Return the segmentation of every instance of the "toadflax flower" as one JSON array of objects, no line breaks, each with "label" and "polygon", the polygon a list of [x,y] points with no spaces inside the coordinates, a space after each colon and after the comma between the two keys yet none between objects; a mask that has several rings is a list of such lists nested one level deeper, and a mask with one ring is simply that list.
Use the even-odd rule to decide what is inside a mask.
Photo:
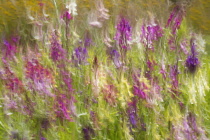
[{"label": "toadflax flower", "polygon": [[128,48],[128,40],[129,42],[132,38],[132,30],[131,26],[129,22],[126,18],[121,18],[119,23],[118,23],[116,28],[117,30],[114,38],[117,42],[118,45],[122,48]]},{"label": "toadflax flower", "polygon": [[18,93],[21,91],[23,85],[21,80],[18,79],[18,77],[16,77],[14,73],[11,71],[9,67],[5,67],[3,72],[2,70],[0,73],[0,79],[4,81],[7,89],[8,89],[13,92]]},{"label": "toadflax flower", "polygon": [[188,68],[189,72],[194,73],[196,70],[199,64],[199,61],[197,55],[195,41],[194,39],[191,39],[191,53],[187,58],[185,64],[186,62],[186,67]]},{"label": "toadflax flower", "polygon": [[74,18],[72,16],[71,14],[71,12],[70,14],[67,10],[66,13],[65,11],[63,15],[61,15],[62,20],[63,19],[66,20],[67,23]]},{"label": "toadflax flower", "polygon": [[162,26],[160,26],[156,24],[152,25],[143,25],[141,29],[140,41],[147,47],[149,48],[153,48],[153,45],[154,41],[158,40],[159,38],[163,36],[163,31],[161,27]]},{"label": "toadflax flower", "polygon": [[54,32],[52,35],[51,42],[51,58],[52,58],[54,62],[65,59],[66,55],[66,50],[62,48],[62,46],[59,41],[57,36]]},{"label": "toadflax flower", "polygon": [[129,116],[129,120],[132,126],[132,127],[136,127],[137,125],[137,101],[134,97],[133,101],[128,103],[128,107],[127,111]]},{"label": "toadflax flower", "polygon": [[197,124],[195,115],[194,114],[190,112],[185,118],[183,121],[184,133],[185,138],[188,140],[194,140],[198,139],[197,135],[198,136],[200,132]]},{"label": "toadflax flower", "polygon": [[147,84],[142,80],[140,80],[140,75],[134,75],[133,77],[134,81],[133,90],[133,94],[138,97],[142,99],[146,99],[147,97],[146,91],[147,92],[149,88]]},{"label": "toadflax flower", "polygon": [[119,68],[122,66],[122,62],[120,60],[120,55],[117,50],[112,50],[111,52],[111,56],[116,67]]},{"label": "toadflax flower", "polygon": [[176,34],[177,31],[180,27],[182,21],[185,15],[185,13],[183,9],[179,6],[176,6],[171,13],[167,22],[166,28],[167,27],[169,27],[170,26],[172,30],[172,34]]},{"label": "toadflax flower", "polygon": [[86,31],[84,38],[84,47],[87,48],[91,46],[92,45],[92,41],[89,31]]},{"label": "toadflax flower", "polygon": [[37,60],[33,59],[32,61],[28,61],[26,65],[26,78],[30,80],[29,83],[29,87],[34,90],[37,91],[42,94],[43,93],[44,93],[50,96],[54,96],[53,95],[50,90],[53,82],[52,76],[49,70],[43,67]]},{"label": "toadflax flower", "polygon": [[87,60],[88,54],[87,49],[83,47],[77,47],[79,48],[75,48],[75,49],[72,56],[73,61],[76,65],[87,64]]},{"label": "toadflax flower", "polygon": [[4,53],[4,56],[2,57],[7,58],[13,58],[16,52],[16,46],[11,44],[11,43],[6,40],[4,40],[4,47],[2,49]]},{"label": "toadflax flower", "polygon": [[85,126],[87,127],[83,127],[82,132],[83,130],[84,140],[91,140],[91,136],[94,135],[94,130],[89,126]]},{"label": "toadflax flower", "polygon": [[69,92],[73,92],[72,84],[72,80],[70,75],[67,71],[63,70],[62,69],[61,74],[63,78],[63,80]]},{"label": "toadflax flower", "polygon": [[143,91],[140,87],[136,86],[133,86],[133,90],[134,94],[135,95],[143,99],[146,99],[147,96],[145,92],[144,93],[144,89]]},{"label": "toadflax flower", "polygon": [[74,99],[73,98],[69,99],[65,94],[59,94],[61,95],[57,96],[56,103],[56,108],[55,106],[56,110],[55,108],[56,111],[55,112],[57,116],[58,117],[62,119],[66,119],[67,120],[72,121],[72,117],[71,116],[73,112],[71,110],[71,106],[73,101],[74,103]]},{"label": "toadflax flower", "polygon": [[173,89],[177,89],[179,84],[178,79],[178,75],[179,73],[177,65],[174,65],[170,67],[170,75],[169,75],[171,79]]}]

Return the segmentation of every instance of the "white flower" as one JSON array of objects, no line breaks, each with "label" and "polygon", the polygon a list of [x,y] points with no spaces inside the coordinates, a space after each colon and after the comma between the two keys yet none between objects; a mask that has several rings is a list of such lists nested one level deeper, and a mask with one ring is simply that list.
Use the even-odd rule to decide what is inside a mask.
[{"label": "white flower", "polygon": [[108,20],[109,18],[109,13],[108,15],[109,10],[105,8],[103,2],[101,1],[97,1],[96,6],[98,13],[97,11],[98,15],[98,19],[101,21]]},{"label": "white flower", "polygon": [[200,34],[196,36],[197,41],[196,44],[198,46],[197,50],[199,50],[197,51],[205,54],[206,53],[205,50],[205,45],[206,43],[201,34]]},{"label": "white flower", "polygon": [[90,25],[96,27],[101,28],[102,26],[101,22],[95,21],[91,22],[89,22]]},{"label": "white flower", "polygon": [[31,17],[31,13],[30,8],[27,8],[27,11],[26,11],[28,18],[32,21],[35,19],[32,15]]},{"label": "white flower", "polygon": [[75,1],[76,0],[71,0],[71,2],[70,3],[66,5],[66,7],[69,11],[69,14],[70,12],[73,16],[78,15],[77,12],[77,8],[76,10],[77,5]]}]

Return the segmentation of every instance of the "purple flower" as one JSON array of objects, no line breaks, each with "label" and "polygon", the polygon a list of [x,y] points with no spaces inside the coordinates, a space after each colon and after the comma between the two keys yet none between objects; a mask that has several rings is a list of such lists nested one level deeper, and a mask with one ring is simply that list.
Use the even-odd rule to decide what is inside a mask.
[{"label": "purple flower", "polygon": [[78,65],[85,64],[87,63],[87,59],[88,55],[87,49],[82,47],[79,47],[75,49],[73,54],[72,57],[74,63]]},{"label": "purple flower", "polygon": [[5,67],[5,70],[1,72],[0,77],[5,83],[7,89],[8,89],[13,92],[18,93],[19,93],[23,85],[22,86],[22,81],[17,78],[11,70],[7,67]]},{"label": "purple flower", "polygon": [[194,56],[191,55],[187,57],[189,58],[186,59],[186,66],[191,73],[194,73],[196,70],[199,63],[198,58]]},{"label": "purple flower", "polygon": [[180,27],[182,21],[185,14],[183,9],[180,8],[180,6],[175,6],[177,7],[174,7],[173,11],[171,13],[167,22],[167,23],[166,27],[171,26],[172,30],[172,33],[175,34],[176,34],[176,32]]},{"label": "purple flower", "polygon": [[133,89],[134,95],[135,95],[143,99],[146,99],[147,96],[145,92],[138,87],[136,86],[134,86]]},{"label": "purple flower", "polygon": [[42,137],[41,136],[40,140],[46,140],[46,138]]},{"label": "purple flower", "polygon": [[137,124],[136,118],[134,113],[130,113],[129,115],[129,119],[132,125],[132,126],[136,126]]},{"label": "purple flower", "polygon": [[60,46],[53,46],[51,49],[51,57],[53,60],[53,61],[57,62],[55,61],[63,60],[65,57],[66,51]]},{"label": "purple flower", "polygon": [[84,45],[85,47],[89,47],[90,46],[92,42],[91,38],[87,37],[85,39]]},{"label": "purple flower", "polygon": [[95,134],[94,133],[94,131],[91,127],[87,126],[89,127],[84,127],[82,130],[84,135],[84,139],[87,140],[91,140],[91,135]]},{"label": "purple flower", "polygon": [[127,40],[128,41],[132,39],[132,30],[130,24],[128,20],[124,18],[121,18],[121,19],[116,28],[117,30],[114,38],[117,42],[117,43],[120,47],[124,46],[128,46]]},{"label": "purple flower", "polygon": [[176,50],[176,42],[175,44],[176,40],[175,36],[170,36],[169,41],[168,39],[168,44],[171,50]]},{"label": "purple flower", "polygon": [[157,63],[153,60],[147,60],[147,66],[149,70],[149,71],[153,71],[155,66]]},{"label": "purple flower", "polygon": [[73,19],[72,14],[71,16],[71,12],[70,14],[67,10],[61,17],[62,18],[68,22]]},{"label": "purple flower", "polygon": [[6,40],[4,41],[4,45],[5,47],[3,49],[4,53],[4,57],[6,58],[10,58],[14,57],[14,56],[16,52],[16,46],[12,45]]},{"label": "purple flower", "polygon": [[147,93],[146,95],[145,90],[149,90],[148,89],[147,85],[143,82],[139,80],[140,75],[134,75],[133,78],[134,82],[133,89],[133,94],[137,96],[142,99],[146,99],[147,97]]},{"label": "purple flower", "polygon": [[197,126],[196,120],[195,116],[191,113],[190,112],[186,118],[185,118],[183,122],[184,130],[185,138],[188,140],[196,140],[198,135],[200,132]]},{"label": "purple flower", "polygon": [[185,61],[186,66],[191,73],[194,73],[196,70],[199,64],[199,61],[197,57],[196,46],[194,40],[195,39],[191,39],[191,54],[187,57],[186,62]]},{"label": "purple flower", "polygon": [[130,122],[133,127],[136,127],[137,126],[137,122],[136,117],[137,119],[137,113],[136,115],[137,108],[136,103],[137,105],[137,101],[134,97],[133,100],[133,101],[128,103],[128,108],[127,112],[128,110],[129,120]]},{"label": "purple flower", "polygon": [[14,92],[17,92],[22,85],[22,83],[19,79],[15,77],[15,78],[8,79],[8,81],[6,85],[8,88],[9,89]]},{"label": "purple flower", "polygon": [[18,107],[18,105],[16,101],[9,99],[5,105],[7,109],[17,109]]},{"label": "purple flower", "polygon": [[73,91],[72,84],[72,80],[69,73],[66,71],[61,71],[61,72],[63,79],[64,82],[67,87],[69,92],[72,92]]},{"label": "purple flower", "polygon": [[51,96],[54,95],[50,92],[51,86],[51,85],[53,82],[52,76],[49,70],[43,67],[38,61],[34,59],[35,60],[29,61],[27,62],[26,69],[26,78],[30,79],[29,84],[29,86],[30,88],[35,90],[41,93],[44,93]]},{"label": "purple flower", "polygon": [[184,40],[180,43],[180,47],[186,56],[187,54],[188,56],[188,52],[186,48],[187,45],[186,40]]},{"label": "purple flower", "polygon": [[177,65],[173,65],[175,66],[171,66],[170,69],[170,76],[174,90],[175,89],[179,88],[178,87],[178,83],[179,85],[178,80],[178,75],[179,73]]},{"label": "purple flower", "polygon": [[54,62],[65,59],[66,57],[66,53],[65,48],[64,50],[58,40],[57,36],[54,34],[52,35],[51,44],[51,58],[52,58]]},{"label": "purple flower", "polygon": [[66,119],[67,120],[72,121],[72,119],[70,115],[71,115],[71,111],[70,111],[69,107],[71,104],[71,100],[69,99],[68,98],[65,94],[62,94],[57,97],[56,109],[55,113],[56,111],[57,117],[58,117],[62,119]]},{"label": "purple flower", "polygon": [[153,44],[155,40],[156,41],[161,37],[163,36],[163,31],[161,27],[159,25],[155,24],[156,25],[149,25],[147,26],[143,25],[141,29],[142,32],[140,36],[140,40],[145,46],[149,48],[153,48]]},{"label": "purple flower", "polygon": [[120,60],[120,55],[117,50],[112,50],[111,52],[111,56],[116,67],[119,68],[122,66],[122,62]]},{"label": "purple flower", "polygon": [[18,43],[20,39],[20,37],[18,36],[14,36],[13,35],[12,40],[14,43]]},{"label": "purple flower", "polygon": [[187,118],[188,122],[190,126],[193,130],[195,132],[199,132],[199,130],[197,126],[196,119],[195,115],[193,113],[189,113],[188,117]]},{"label": "purple flower", "polygon": [[92,42],[92,40],[88,31],[85,35],[84,40],[84,47],[86,48],[91,46]]}]

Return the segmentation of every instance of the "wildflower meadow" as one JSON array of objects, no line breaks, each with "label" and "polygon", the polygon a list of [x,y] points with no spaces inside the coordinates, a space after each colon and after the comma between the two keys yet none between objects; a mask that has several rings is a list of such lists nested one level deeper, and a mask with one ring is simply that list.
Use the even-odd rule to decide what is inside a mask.
[{"label": "wildflower meadow", "polygon": [[209,51],[210,37],[204,27],[200,29],[198,25],[190,19],[191,15],[190,10],[197,0],[109,0],[30,0],[1,0],[1,12],[7,5],[10,10],[1,13],[0,44],[1,48],[0,58],[0,140],[206,140],[210,139],[210,60]]}]

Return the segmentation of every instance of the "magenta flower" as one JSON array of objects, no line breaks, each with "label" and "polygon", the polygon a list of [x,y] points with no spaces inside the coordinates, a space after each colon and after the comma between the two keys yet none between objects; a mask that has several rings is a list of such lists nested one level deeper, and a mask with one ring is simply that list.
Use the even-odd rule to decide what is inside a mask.
[{"label": "magenta flower", "polygon": [[198,139],[197,135],[198,136],[200,132],[196,122],[196,120],[195,116],[191,113],[189,113],[189,114],[183,122],[184,130],[184,134],[186,139],[189,140],[194,140]]},{"label": "magenta flower", "polygon": [[114,38],[117,42],[117,44],[121,47],[127,48],[128,46],[128,42],[126,41],[130,41],[132,38],[132,29],[128,20],[124,18],[121,18],[121,19],[116,28],[117,30]]},{"label": "magenta flower", "polygon": [[73,19],[72,14],[71,16],[71,12],[70,14],[67,10],[61,17],[62,18],[68,22]]},{"label": "magenta flower", "polygon": [[66,50],[62,48],[62,46],[59,42],[57,37],[54,33],[52,36],[51,43],[51,57],[55,63],[57,61],[64,60],[66,57]]},{"label": "magenta flower", "polygon": [[4,46],[2,50],[3,50],[4,54],[4,57],[7,58],[13,58],[16,52],[16,46],[15,46],[11,44],[6,40],[4,42]]},{"label": "magenta flower", "polygon": [[133,92],[134,95],[142,99],[146,99],[147,97],[147,93],[146,95],[145,91],[148,90],[148,88],[145,83],[139,80],[138,77],[141,75],[136,76],[135,74],[133,77],[134,81]]},{"label": "magenta flower", "polygon": [[146,99],[147,95],[146,94],[143,90],[136,86],[134,86],[133,89],[134,96],[135,95],[142,99]]},{"label": "magenta flower", "polygon": [[61,74],[63,78],[63,80],[68,89],[69,92],[72,92],[73,91],[72,84],[72,80],[69,73],[66,71],[61,71]]},{"label": "magenta flower", "polygon": [[22,88],[22,83],[19,79],[15,77],[15,78],[8,79],[8,83],[6,85],[8,88],[9,89],[12,91],[17,92],[20,88],[21,86]]},{"label": "magenta flower", "polygon": [[20,39],[20,37],[18,36],[14,36],[13,35],[12,40],[14,43],[18,43]]},{"label": "magenta flower", "polygon": [[167,22],[166,28],[167,27],[169,27],[170,26],[172,30],[172,33],[175,34],[176,34],[176,32],[180,27],[182,21],[185,15],[184,11],[182,10],[180,6],[176,6],[171,13]]},{"label": "magenta flower", "polygon": [[37,60],[33,59],[32,61],[28,61],[26,67],[26,78],[30,79],[29,83],[29,87],[34,90],[39,92],[40,93],[44,93],[48,95],[53,96],[53,95],[50,90],[51,88],[51,86],[53,82],[52,76],[49,70],[43,67]]},{"label": "magenta flower", "polygon": [[5,67],[5,70],[0,72],[0,78],[5,82],[6,88],[13,92],[18,93],[19,93],[23,85],[22,84],[22,83],[14,74],[8,67]]},{"label": "magenta flower", "polygon": [[70,115],[71,115],[71,113],[69,109],[70,101],[65,94],[62,94],[57,97],[56,112],[57,117],[62,118],[60,119],[65,119],[71,121],[72,121],[72,119]]},{"label": "magenta flower", "polygon": [[44,5],[44,3],[42,2],[40,2],[37,4],[41,7],[45,6]]},{"label": "magenta flower", "polygon": [[173,88],[176,89],[177,89],[179,84],[178,81],[178,75],[179,73],[177,65],[174,65],[170,67],[170,76],[172,83]]},{"label": "magenta flower", "polygon": [[157,66],[157,63],[153,60],[147,60],[147,66],[149,70],[149,71],[153,71],[156,64]]},{"label": "magenta flower", "polygon": [[140,36],[140,40],[146,47],[154,49],[153,48],[154,41],[156,41],[163,36],[163,31],[161,27],[159,25],[155,24],[156,25],[149,25],[147,26],[143,25],[141,29],[141,31],[142,31]]}]

